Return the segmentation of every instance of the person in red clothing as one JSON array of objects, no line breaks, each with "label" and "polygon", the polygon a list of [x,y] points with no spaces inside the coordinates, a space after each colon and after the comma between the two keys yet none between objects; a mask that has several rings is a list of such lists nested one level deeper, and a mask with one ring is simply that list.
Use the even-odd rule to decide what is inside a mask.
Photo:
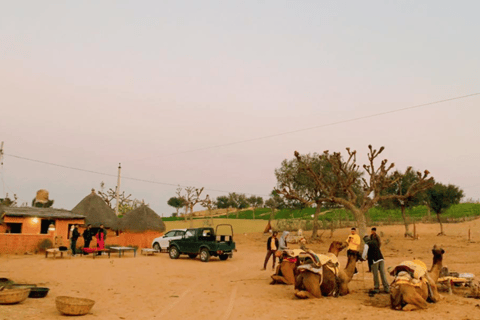
[{"label": "person in red clothing", "polygon": [[[97,243],[97,248],[101,250],[105,248],[105,244],[106,236],[107,233],[105,229],[103,224],[101,224],[97,234],[96,233]],[[101,254],[100,252],[99,255]]]}]

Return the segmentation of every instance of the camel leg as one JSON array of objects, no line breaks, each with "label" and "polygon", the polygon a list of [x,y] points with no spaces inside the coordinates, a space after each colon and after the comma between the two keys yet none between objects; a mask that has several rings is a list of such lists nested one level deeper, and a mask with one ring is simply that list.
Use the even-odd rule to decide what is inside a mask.
[{"label": "camel leg", "polygon": [[[297,279],[296,289],[295,294],[298,298],[320,298],[322,295],[319,284],[320,284],[320,276],[316,274],[307,271],[302,273]],[[302,282],[302,286],[298,285],[298,278],[300,278]],[[304,288],[304,290],[299,290],[300,287]]]},{"label": "camel leg", "polygon": [[408,294],[403,294],[403,299],[406,304],[403,308],[402,310],[407,311],[411,311],[419,309],[426,309],[428,306],[427,302],[421,297],[421,295],[416,292]]},{"label": "camel leg", "polygon": [[291,284],[293,283],[289,283],[287,279],[285,277],[277,275],[273,275],[271,276],[273,280],[270,284]]}]

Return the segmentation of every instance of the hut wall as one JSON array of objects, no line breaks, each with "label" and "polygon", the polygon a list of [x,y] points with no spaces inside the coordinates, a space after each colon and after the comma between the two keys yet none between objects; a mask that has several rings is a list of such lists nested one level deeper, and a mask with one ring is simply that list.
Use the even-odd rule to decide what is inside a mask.
[{"label": "hut wall", "polygon": [[[68,233],[68,226],[72,224],[84,224],[84,218],[78,219],[57,219],[55,223],[56,231],[51,234],[40,234],[41,228],[41,218],[38,218],[36,222],[33,217],[11,217],[5,216],[4,219],[3,233],[0,229],[0,253],[22,254],[26,252],[36,252],[41,241],[45,239],[50,239],[54,245],[58,246],[62,245],[69,246]],[[6,229],[6,223],[22,223],[22,233],[19,234],[5,233]],[[56,242],[54,237],[54,236],[56,236]]]},{"label": "hut wall", "polygon": [[112,237],[107,237],[106,244],[108,245],[131,246],[135,246],[139,248],[151,248],[152,242],[154,239],[163,235],[163,232],[153,231],[147,231],[140,233],[135,233],[126,231],[128,232],[123,232],[118,235],[120,236]]},{"label": "hut wall", "polygon": [[5,254],[15,254],[34,253],[38,251],[38,247],[41,241],[48,239],[53,242],[53,233],[49,234],[20,234],[0,233],[0,253]]}]

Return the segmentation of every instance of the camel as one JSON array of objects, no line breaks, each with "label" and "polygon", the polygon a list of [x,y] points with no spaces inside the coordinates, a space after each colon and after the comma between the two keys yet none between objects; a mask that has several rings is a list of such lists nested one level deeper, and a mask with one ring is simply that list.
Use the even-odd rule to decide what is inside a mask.
[{"label": "camel", "polygon": [[[411,311],[419,309],[426,309],[428,306],[427,301],[436,302],[440,300],[440,296],[436,285],[442,266],[443,254],[446,252],[441,248],[435,245],[432,250],[433,256],[433,262],[432,267],[429,272],[426,272],[424,276],[428,282],[421,281],[415,286],[410,282],[399,277],[402,267],[398,266],[390,273],[397,276],[392,285],[390,293],[391,303],[391,307],[396,310]],[[412,277],[405,271],[405,274],[407,279]]]},{"label": "camel", "polygon": [[297,267],[301,264],[299,256],[292,256],[289,254],[293,253],[289,250],[282,252],[283,259],[281,263],[277,266],[275,274],[271,276],[272,280],[270,283],[271,285],[278,284],[282,284],[293,285],[295,282],[295,278],[297,274]]},{"label": "camel", "polygon": [[[359,257],[357,254],[350,254],[348,257],[348,263],[344,270],[338,270],[338,266],[332,269],[337,269],[337,276],[331,268],[332,266],[331,262],[330,262],[321,266],[320,273],[316,273],[306,269],[298,274],[295,285],[295,295],[299,298],[305,299],[308,298],[320,298],[321,296],[336,295],[345,295],[349,293],[348,284],[352,278],[355,268],[355,264]],[[333,241],[329,249],[329,253],[337,257],[340,251],[347,247],[346,243],[335,241]],[[315,265],[311,263],[310,267],[315,267]]]}]

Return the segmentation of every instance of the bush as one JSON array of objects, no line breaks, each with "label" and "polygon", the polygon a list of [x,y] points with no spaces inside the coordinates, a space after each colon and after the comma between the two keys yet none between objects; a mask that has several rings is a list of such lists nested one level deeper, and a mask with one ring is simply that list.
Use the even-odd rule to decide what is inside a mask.
[{"label": "bush", "polygon": [[37,246],[39,251],[44,252],[48,249],[53,247],[53,244],[51,240],[49,239],[43,239],[45,240],[41,240],[38,244],[38,246]]}]

